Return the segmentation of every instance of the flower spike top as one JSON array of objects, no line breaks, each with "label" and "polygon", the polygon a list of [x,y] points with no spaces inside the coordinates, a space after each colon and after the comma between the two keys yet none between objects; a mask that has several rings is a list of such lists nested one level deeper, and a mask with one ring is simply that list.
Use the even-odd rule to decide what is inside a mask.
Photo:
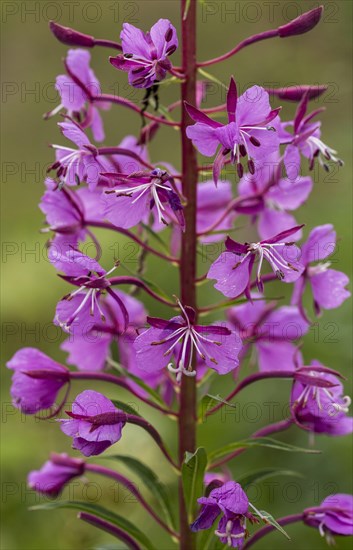
[{"label": "flower spike top", "polygon": [[[343,161],[337,157],[337,151],[326,145],[321,139],[320,122],[312,122],[313,118],[322,112],[325,108],[320,108],[308,114],[307,110],[309,99],[309,92],[306,92],[300,102],[295,115],[294,121],[282,124],[284,135],[281,136],[281,143],[288,143],[284,155],[284,163],[286,167],[288,177],[293,180],[300,174],[300,154],[309,159],[309,167],[311,171],[314,167],[315,159],[317,159],[327,172],[329,168],[326,161],[332,161],[343,167]],[[293,135],[285,131],[286,126],[293,127]]]},{"label": "flower spike top", "polygon": [[299,278],[304,269],[299,261],[300,251],[293,242],[286,242],[287,238],[302,228],[301,224],[266,240],[255,243],[250,243],[241,244],[228,237],[225,243],[226,249],[210,267],[207,278],[217,280],[215,287],[227,297],[235,298],[244,292],[250,300],[250,280],[253,267],[256,257],[258,257],[258,264],[256,281],[259,291],[263,292],[263,285],[261,277],[261,271],[264,259],[269,263],[273,271],[281,281],[288,283],[293,282]]},{"label": "flower spike top", "polygon": [[62,327],[64,331],[71,332],[74,321],[81,324],[86,323],[90,316],[94,317],[96,310],[104,323],[105,317],[100,304],[100,301],[103,291],[107,291],[111,296],[119,305],[125,321],[125,330],[128,324],[128,313],[124,304],[120,297],[110,289],[110,282],[107,276],[115,270],[119,264],[118,261],[108,273],[103,269],[97,261],[85,255],[78,250],[72,249],[63,254],[59,254],[53,258],[56,268],[63,271],[66,275],[60,275],[61,278],[78,287],[76,291],[67,295],[58,303],[55,316],[54,323]]},{"label": "flower spike top", "polygon": [[178,40],[176,30],[169,20],[165,19],[161,19],[153,25],[149,32],[143,33],[143,31],[128,23],[123,23],[123,29],[120,36],[123,52],[116,57],[111,57],[110,62],[113,66],[128,73],[129,84],[137,88],[149,88],[164,79],[167,73],[172,67],[169,57],[175,52],[178,46]]},{"label": "flower spike top", "polygon": [[[196,372],[193,368],[192,364],[194,352],[206,366],[215,370],[220,374],[226,374],[238,367],[238,354],[241,348],[241,341],[236,334],[225,326],[217,325],[202,326],[196,324],[196,318],[194,309],[188,306],[183,306],[178,299],[178,304],[182,314],[169,320],[151,317],[147,317],[150,328],[138,336],[134,343],[137,365],[140,369],[150,372],[163,369],[168,365],[168,369],[177,374],[177,380],[180,381],[182,374],[189,376],[195,376]],[[175,359],[175,369],[170,361],[173,355]]]},{"label": "flower spike top", "polygon": [[226,157],[230,153],[231,162],[236,163],[238,176],[242,178],[243,172],[242,158],[247,158],[247,165],[250,172],[255,173],[255,162],[262,159],[280,148],[276,129],[270,124],[278,115],[280,108],[272,110],[269,101],[269,95],[263,88],[256,86],[249,88],[243,95],[238,98],[237,89],[235,81],[232,77],[227,95],[227,102],[228,124],[223,124],[210,118],[201,111],[188,104],[185,105],[189,114],[196,124],[187,128],[187,135],[201,154],[212,157],[219,148],[213,167],[213,175],[216,185]]},{"label": "flower spike top", "polygon": [[105,173],[104,176],[118,183],[117,188],[106,190],[103,195],[104,215],[110,222],[119,227],[126,228],[132,227],[143,221],[148,222],[149,213],[153,212],[156,220],[161,224],[167,225],[171,221],[178,224],[184,231],[185,223],[182,204],[173,179],[167,171],[157,168],[150,172],[136,172],[129,175],[114,173]]}]

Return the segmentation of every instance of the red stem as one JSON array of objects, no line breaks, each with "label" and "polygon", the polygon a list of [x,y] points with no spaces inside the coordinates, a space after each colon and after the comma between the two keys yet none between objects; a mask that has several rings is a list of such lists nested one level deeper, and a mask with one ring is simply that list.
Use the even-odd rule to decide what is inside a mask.
[{"label": "red stem", "polygon": [[158,301],[163,304],[173,308],[178,309],[177,304],[166,299],[160,296],[151,289],[150,289],[146,283],[136,277],[130,276],[119,276],[117,277],[110,277],[109,282],[113,285],[133,285],[144,290],[145,292]]},{"label": "red stem", "polygon": [[[182,191],[187,203],[184,214],[185,214],[186,229],[182,237],[180,275],[181,300],[183,304],[191,306],[197,311],[195,278],[196,280],[196,249],[197,245],[196,228],[196,193],[198,176],[197,171],[197,155],[191,141],[186,137],[186,129],[192,122],[184,106],[185,101],[193,105],[196,104],[196,10],[197,0],[181,0],[182,52],[182,73],[186,76],[181,86],[182,117],[181,126],[182,170]],[[194,452],[196,448],[196,378],[183,376],[180,393],[179,424],[179,460],[182,464],[186,451]],[[183,488],[180,480],[179,489],[180,539],[180,550],[193,550],[195,546],[195,537],[190,529],[183,494]],[[183,17],[187,10],[187,17]]]},{"label": "red stem", "polygon": [[[276,529],[271,525],[267,525],[258,531],[248,540],[243,547],[243,550],[245,550],[249,548],[265,535]],[[297,514],[287,516],[276,520],[279,525],[283,526],[301,521],[305,518],[303,513]]]},{"label": "red stem", "polygon": [[260,41],[278,36],[278,29],[274,29],[272,30],[266,31],[262,33],[249,37],[241,42],[234,48],[226,53],[218,57],[202,62],[198,63],[197,67],[204,67],[212,65],[218,63],[227,59],[231,57],[237,53],[242,49],[247,46]]},{"label": "red stem", "polygon": [[107,102],[116,104],[121,105],[138,113],[146,118],[159,123],[162,124],[174,127],[180,127],[180,122],[172,122],[160,117],[153,115],[146,111],[142,113],[142,109],[136,105],[132,102],[124,98],[110,94],[101,94],[98,96],[91,96],[91,102]]},{"label": "red stem", "polygon": [[124,531],[119,528],[115,525],[92,514],[85,512],[79,512],[77,517],[82,520],[110,534],[120,540],[124,541],[131,550],[141,550],[141,547],[137,544],[133,538]]},{"label": "red stem", "polygon": [[159,411],[165,414],[173,416],[178,416],[175,412],[165,408],[144,397],[139,394],[129,385],[127,381],[119,378],[111,374],[102,372],[70,372],[70,379],[79,380],[93,380],[111,383],[116,385],[128,391],[129,392],[141,401]]}]

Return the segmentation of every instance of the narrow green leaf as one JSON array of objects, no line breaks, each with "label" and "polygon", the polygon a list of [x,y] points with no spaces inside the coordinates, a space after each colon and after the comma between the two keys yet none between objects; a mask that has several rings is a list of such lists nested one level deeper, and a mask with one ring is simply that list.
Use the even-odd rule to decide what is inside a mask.
[{"label": "narrow green leaf", "polygon": [[119,461],[138,477],[151,492],[160,504],[167,522],[169,526],[175,529],[175,521],[174,521],[171,503],[165,487],[161,482],[152,469],[135,458],[130,456],[120,455],[114,455],[105,458]]},{"label": "narrow green leaf", "polygon": [[183,17],[184,22],[187,18],[188,12],[190,7],[191,1],[192,0],[187,0],[186,2],[184,11],[183,16]]},{"label": "narrow green leaf", "polygon": [[141,223],[142,226],[145,231],[158,242],[163,249],[165,253],[169,254],[169,250],[168,247],[161,237],[156,233],[152,230],[152,228],[147,225],[143,223]]},{"label": "narrow green leaf", "polygon": [[205,71],[204,69],[198,68],[198,73],[200,74],[209,80],[215,83],[219,86],[225,88],[223,89],[228,90],[228,86],[226,85],[216,77],[213,75]]},{"label": "narrow green leaf", "polygon": [[199,421],[202,422],[207,412],[218,404],[221,403],[229,406],[236,409],[236,405],[225,400],[219,395],[214,396],[210,394],[206,394],[201,400],[199,404],[199,409],[198,413]]},{"label": "narrow green leaf", "polygon": [[207,455],[204,448],[200,447],[193,454],[188,452],[185,453],[185,458],[182,467],[182,481],[185,501],[190,523],[194,518],[194,512],[197,502],[197,498],[201,497],[203,493],[203,480],[207,462]]},{"label": "narrow green leaf", "polygon": [[156,550],[156,549],[146,535],[132,523],[124,517],[121,516],[97,504],[83,501],[59,501],[48,502],[31,507],[30,510],[51,510],[61,508],[65,508],[74,509],[91,513],[116,525],[129,534],[140,543],[148,550]]},{"label": "narrow green leaf", "polygon": [[256,515],[267,524],[272,526],[277,530],[283,534],[288,540],[291,540],[288,534],[287,533],[278,522],[274,519],[272,515],[266,511],[262,510],[257,510],[251,503],[250,505],[254,511],[254,515]]},{"label": "narrow green leaf", "polygon": [[123,402],[119,400],[117,400],[111,399],[112,403],[119,409],[127,413],[127,414],[131,414],[137,416],[142,416],[137,412],[136,408]]},{"label": "narrow green leaf", "polygon": [[214,451],[209,454],[209,462],[211,463],[216,460],[233,452],[234,450],[245,447],[245,448],[254,447],[263,447],[289,452],[298,452],[310,454],[317,454],[321,452],[319,450],[309,449],[302,448],[273,439],[264,437],[262,438],[254,438],[246,440],[231,443],[221,448]]},{"label": "narrow green leaf", "polygon": [[277,476],[288,476],[303,477],[299,473],[294,471],[281,469],[271,468],[266,468],[258,470],[249,473],[242,476],[237,476],[237,482],[241,485],[244,490],[250,485],[254,483],[258,483],[266,479]]}]

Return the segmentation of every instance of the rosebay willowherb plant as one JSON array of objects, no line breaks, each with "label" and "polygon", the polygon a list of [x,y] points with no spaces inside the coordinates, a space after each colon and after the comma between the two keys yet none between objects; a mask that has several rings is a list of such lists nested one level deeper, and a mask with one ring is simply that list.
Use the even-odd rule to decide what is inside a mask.
[{"label": "rosebay willowherb plant", "polygon": [[[217,81],[204,69],[221,62],[254,43],[271,38],[283,39],[308,32],[319,23],[323,8],[318,7],[280,27],[249,37],[221,57],[199,62],[196,55],[196,0],[181,0],[181,33],[166,19],[160,19],[146,32],[125,22],[118,42],[92,37],[51,22],[50,29],[59,41],[71,47],[64,62],[66,72],[55,80],[62,101],[46,118],[62,113],[59,144],[52,144],[55,156],[40,205],[52,237],[49,243],[49,259],[67,285],[67,293],[58,303],[53,321],[69,335],[63,346],[72,370],[33,348],[20,349],[7,364],[13,371],[12,397],[15,406],[28,415],[51,409],[47,417],[62,416],[53,427],[70,437],[78,456],[52,453],[41,469],[29,473],[28,486],[41,493],[56,497],[72,479],[92,473],[107,477],[127,488],[156,523],[171,537],[169,547],[215,549],[223,546],[248,548],[275,528],[288,538],[285,525],[302,521],[330,541],[337,535],[353,535],[353,496],[346,494],[329,495],[321,504],[275,520],[270,513],[257,509],[245,493],[250,479],[240,472],[234,480],[226,468],[219,469],[252,446],[297,452],[311,452],[268,437],[293,425],[308,432],[340,436],[353,432],[353,424],[339,371],[315,360],[304,365],[298,343],[321,310],[337,308],[349,297],[347,275],[330,268],[329,256],[335,251],[336,234],[331,223],[310,229],[307,241],[300,247],[304,226],[298,225],[292,213],[307,200],[313,186],[312,177],[300,175],[302,162],[312,169],[316,163],[329,171],[331,163],[343,164],[335,151],[323,142],[317,117],[323,109],[310,109],[310,101],[325,92],[325,86],[302,86],[270,90],[254,85],[240,96],[235,78],[227,75],[226,103],[201,110],[206,81]],[[247,440],[234,441],[229,433],[229,444],[209,450],[196,445],[199,416],[207,417],[226,406],[247,386],[265,379],[291,379],[293,389],[288,388],[289,416],[254,433]],[[41,506],[78,508],[79,518],[116,537],[131,549],[159,547],[127,516],[91,503],[56,500]],[[178,521],[172,504],[156,473],[134,456],[119,456],[119,442],[131,424],[147,432],[162,454],[163,466],[171,467],[180,488]],[[126,72],[130,86],[141,89],[142,103],[136,104],[120,96],[101,93],[97,78],[90,67],[90,52],[95,46],[112,50],[111,67]],[[99,264],[101,248],[94,230],[105,229],[128,237],[142,248],[136,273],[127,273],[119,259],[104,267]],[[173,456],[155,426],[122,400],[112,400],[95,390],[96,381],[105,382],[111,398],[121,388],[168,419],[178,435],[178,456]],[[118,146],[95,145],[105,139],[101,112],[114,106],[131,110],[131,117],[141,116],[142,126],[139,136],[127,135]],[[155,165],[149,158],[149,144],[159,132],[179,131],[181,146],[181,169],[179,174],[167,161]],[[162,267],[165,261],[179,270],[180,286],[171,297],[144,277],[144,261],[148,254],[156,255]],[[198,274],[197,259],[200,243],[224,242],[223,252]],[[145,292],[172,310],[166,319],[147,315],[140,297]],[[278,279],[293,290],[289,306],[269,298],[267,284]],[[213,284],[223,297],[216,305],[201,305],[196,295],[200,284]],[[281,109],[271,107],[270,96],[298,103],[294,121],[281,120]],[[249,232],[258,231],[257,239],[235,240],[234,220],[241,215],[247,217]],[[119,464],[131,470],[153,493],[150,503],[133,482],[119,471]],[[166,81],[180,88],[180,100],[164,108],[161,102]],[[114,446],[116,470],[88,460]],[[229,396],[212,395],[212,384],[218,375],[229,375]],[[74,381],[86,381],[87,389],[72,398],[72,406],[65,405]],[[82,245],[90,237],[97,245],[97,258],[83,254]],[[257,371],[247,375],[244,366],[251,348]],[[302,301],[304,291],[313,293],[313,312],[307,312]],[[173,66],[173,53],[181,49],[181,66]],[[170,232],[170,248],[159,234],[168,227]],[[219,321],[204,321],[204,316],[219,311]],[[196,151],[209,158],[207,164],[199,165]],[[251,476],[252,483],[268,474],[268,469]],[[127,286],[134,288],[130,295],[120,289]]]}]

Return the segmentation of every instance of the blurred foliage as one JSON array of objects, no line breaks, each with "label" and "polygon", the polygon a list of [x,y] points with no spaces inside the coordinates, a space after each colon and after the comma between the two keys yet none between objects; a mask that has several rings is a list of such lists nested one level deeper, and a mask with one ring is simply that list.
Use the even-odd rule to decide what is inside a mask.
[{"label": "blurred foliage", "polygon": [[[3,276],[2,309],[2,479],[4,518],[1,548],[5,550],[73,550],[97,547],[113,542],[111,537],[77,521],[74,511],[36,512],[27,509],[41,499],[26,488],[26,472],[42,465],[50,450],[70,452],[70,440],[61,433],[54,421],[42,422],[12,409],[8,392],[11,377],[3,365],[20,346],[36,346],[57,360],[65,359],[59,347],[62,337],[51,323],[56,302],[66,291],[66,284],[57,278],[46,258],[45,236],[38,234],[44,218],[36,206],[42,193],[46,166],[52,161],[53,155],[47,144],[61,141],[54,120],[44,122],[41,115],[58,104],[53,85],[56,75],[63,72],[62,61],[66,48],[52,37],[48,29],[48,20],[52,19],[98,37],[118,39],[122,23],[127,21],[147,30],[159,17],[167,17],[179,28],[179,2],[172,0],[48,2],[25,1],[2,2],[2,77],[3,82],[2,129],[2,270]],[[316,185],[308,203],[297,214],[298,222],[307,224],[306,235],[313,225],[333,222],[340,240],[335,266],[351,274],[350,229],[352,188],[351,173],[352,70],[350,44],[352,9],[351,1],[323,1],[326,11],[321,24],[309,34],[284,40],[276,39],[255,45],[209,71],[225,83],[233,73],[242,91],[251,84],[282,86],[297,84],[329,83],[329,90],[316,103],[328,107],[323,117],[323,139],[338,151],[347,164],[332,176],[315,172]],[[261,467],[271,466],[300,471],[304,478],[277,478],[262,482],[249,496],[257,506],[268,510],[276,517],[292,513],[319,502],[331,492],[351,492],[352,443],[350,439],[318,437],[313,444],[323,452],[319,455],[299,455],[252,448],[230,465],[234,478]],[[199,58],[204,59],[223,53],[247,36],[282,24],[299,13],[319,5],[314,0],[269,2],[236,1],[204,2],[200,5],[198,29]],[[200,426],[199,442],[211,450],[234,439],[244,438],[270,420],[271,402],[279,419],[288,402],[289,382],[264,381],[245,391],[238,403],[237,414],[216,415]],[[303,351],[306,361],[316,358],[328,366],[338,369],[351,378],[351,346],[350,301],[338,310],[326,312],[305,338]],[[90,475],[87,484],[74,483],[62,497],[86,498],[113,508],[148,532],[158,548],[168,550],[174,546],[141,511],[139,506],[109,483]],[[177,496],[173,475],[151,441],[135,427],[128,427],[119,446],[119,452],[143,457],[150,466],[158,472],[176,500]],[[119,74],[108,62],[109,49],[92,50],[93,66],[105,89],[140,101],[143,92],[128,89],[126,74]],[[113,105],[111,112],[104,114],[108,144],[115,145],[128,133],[137,133],[141,124],[138,116]],[[159,133],[151,147],[152,161],[165,160],[180,168],[177,131],[166,129]],[[169,265],[162,268],[156,259],[149,258],[147,274],[171,294],[178,292],[176,268]],[[324,549],[327,545],[314,530],[301,525],[288,527],[296,548]],[[119,245],[119,256],[127,256],[126,241],[114,235],[97,232],[104,246],[103,265],[110,267]],[[307,445],[307,434],[293,428],[282,436],[283,440],[302,446]],[[289,547],[277,532],[261,542],[256,547],[281,549]],[[174,423],[166,418],[161,425],[161,433],[175,451]],[[213,85],[208,88],[207,105],[214,105],[224,98],[224,90]],[[160,89],[161,103],[166,105],[177,97],[178,87],[173,85]],[[214,302],[219,296],[209,284],[200,288],[200,301]],[[225,395],[232,378],[226,377],[218,380],[213,391]],[[143,295],[144,303],[155,316],[167,312]],[[103,386],[99,388],[110,396],[131,401],[129,396]],[[268,290],[271,296],[284,295],[283,286],[273,285]],[[292,117],[295,105],[284,105],[285,117]],[[351,541],[340,539],[338,548],[351,548]],[[141,407],[151,420],[160,423],[157,415]],[[181,56],[178,52],[172,59],[177,64]],[[73,395],[84,387],[76,384]]]}]

